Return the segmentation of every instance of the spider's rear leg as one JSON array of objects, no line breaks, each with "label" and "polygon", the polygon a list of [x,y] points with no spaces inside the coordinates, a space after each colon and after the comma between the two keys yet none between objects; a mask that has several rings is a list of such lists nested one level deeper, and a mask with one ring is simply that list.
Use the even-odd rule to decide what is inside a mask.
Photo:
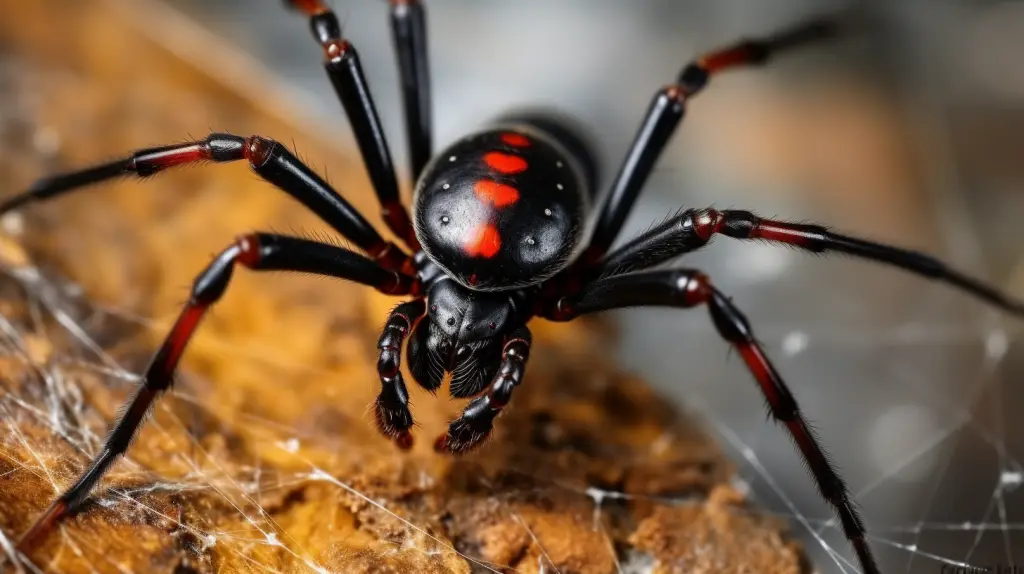
[{"label": "spider's rear leg", "polygon": [[425,313],[425,300],[419,299],[399,304],[388,317],[378,343],[380,351],[377,366],[382,388],[375,404],[375,415],[378,426],[382,433],[393,440],[403,450],[411,448],[413,440],[410,430],[414,423],[409,407],[408,392],[400,370],[402,345],[415,323]]},{"label": "spider's rear leg", "polygon": [[544,314],[548,319],[566,321],[583,314],[633,306],[663,306],[688,309],[702,304],[707,307],[713,323],[720,336],[737,350],[757,383],[774,419],[784,425],[799,449],[812,474],[821,495],[834,509],[839,518],[843,532],[852,545],[865,574],[876,574],[880,572],[866,539],[866,529],[845,483],[836,471],[803,415],[792,393],[755,339],[752,329],[744,315],[728,298],[715,288],[704,274],[695,270],[680,269],[619,275],[600,279],[586,284],[578,294],[562,298],[549,305]]},{"label": "spider's rear leg", "polygon": [[437,438],[434,445],[436,451],[462,455],[483,443],[491,432],[495,418],[502,412],[510,400],[514,389],[522,380],[529,355],[532,337],[528,329],[524,326],[512,332],[504,343],[499,370],[485,394],[471,401],[459,417],[450,423],[448,431]]},{"label": "spider's rear leg", "polygon": [[761,240],[776,244],[786,244],[811,252],[824,254],[839,252],[889,265],[956,287],[1005,311],[1020,316],[1024,316],[1024,303],[975,278],[960,272],[931,255],[833,232],[823,225],[798,223],[762,218],[746,210],[687,209],[644,233],[609,254],[592,269],[589,276],[596,277],[623,273],[636,269],[648,268],[703,247],[717,234],[743,240]]},{"label": "spider's rear leg", "polygon": [[293,271],[340,278],[373,287],[387,294],[400,295],[416,292],[420,287],[411,277],[384,268],[362,255],[331,245],[294,237],[261,233],[254,233],[241,238],[220,253],[195,280],[190,296],[174,325],[143,375],[142,383],[126,406],[100,452],[72,486],[64,492],[34,524],[18,543],[18,552],[27,555],[46,536],[61,519],[76,510],[118,457],[126,452],[134,437],[157,398],[170,387],[180,359],[187,345],[206,313],[225,294],[236,264],[260,271]]}]

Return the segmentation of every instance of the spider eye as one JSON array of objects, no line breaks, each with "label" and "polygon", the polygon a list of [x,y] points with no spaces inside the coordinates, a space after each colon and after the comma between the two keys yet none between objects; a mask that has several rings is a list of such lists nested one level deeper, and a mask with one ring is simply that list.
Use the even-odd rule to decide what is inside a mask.
[{"label": "spider eye", "polygon": [[496,329],[496,323],[494,322],[490,322],[489,325],[489,329],[494,330]]}]

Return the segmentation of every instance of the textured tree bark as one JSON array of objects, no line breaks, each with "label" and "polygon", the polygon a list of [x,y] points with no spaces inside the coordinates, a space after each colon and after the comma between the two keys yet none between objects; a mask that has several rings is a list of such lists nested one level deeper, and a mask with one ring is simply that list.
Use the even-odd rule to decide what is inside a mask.
[{"label": "textured tree bark", "polygon": [[[174,393],[164,398],[124,461],[118,462],[82,513],[68,520],[30,557],[37,568],[57,572],[398,572],[455,573],[498,571],[608,574],[645,564],[654,572],[801,572],[809,569],[781,522],[757,514],[729,484],[732,467],[706,435],[642,382],[617,370],[605,357],[615,338],[600,322],[534,326],[537,340],[525,382],[485,450],[460,459],[435,455],[429,444],[463,405],[412,388],[418,442],[411,453],[401,453],[377,434],[367,407],[378,392],[375,343],[388,309],[397,302],[352,285],[300,277],[237,272],[227,294],[190,345]],[[323,225],[239,165],[205,165],[141,181],[124,179],[0,221],[0,331],[3,341],[0,369],[0,548],[5,553],[33,519],[86,466],[135,381],[119,374],[139,373],[167,330],[195,274],[236,235],[253,229],[300,230],[326,237]],[[178,52],[205,54],[202,69],[215,70],[228,60],[162,13],[148,13],[164,44],[139,33],[132,16],[149,3],[1,0],[0,41],[0,196],[15,194],[40,175],[203,134],[209,127],[296,141],[312,165],[327,165],[337,188],[376,223],[380,221],[357,154],[331,149],[314,129],[303,129],[268,83],[256,73],[210,75],[167,50],[168,37]]]}]

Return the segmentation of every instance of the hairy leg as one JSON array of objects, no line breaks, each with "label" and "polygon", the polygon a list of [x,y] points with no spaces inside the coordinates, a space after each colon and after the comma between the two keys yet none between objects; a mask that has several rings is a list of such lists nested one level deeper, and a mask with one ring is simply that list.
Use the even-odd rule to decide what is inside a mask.
[{"label": "hairy leg", "polygon": [[204,316],[226,291],[236,264],[258,271],[296,271],[345,279],[373,287],[385,293],[397,295],[413,293],[419,289],[412,278],[384,268],[359,254],[331,245],[293,237],[260,233],[255,233],[240,238],[220,253],[195,280],[189,299],[143,376],[142,383],[128,402],[101,450],[72,486],[66,490],[34,524],[18,543],[18,551],[27,555],[56,525],[61,519],[77,510],[118,457],[125,453],[154,403],[172,384],[175,371],[187,345]]},{"label": "hairy leg", "polygon": [[781,245],[789,245],[814,253],[843,253],[893,266],[958,288],[1003,310],[1019,316],[1024,315],[1024,302],[1016,300],[981,281],[955,270],[936,258],[926,254],[832,232],[823,226],[814,224],[798,224],[762,218],[748,211],[736,210],[688,209],[634,239],[598,262],[589,275],[593,277],[614,275],[653,266],[703,247],[717,234],[743,240],[759,240]]},{"label": "hairy leg", "polygon": [[767,37],[744,41],[706,54],[690,62],[682,68],[675,82],[659,90],[654,96],[625,159],[603,202],[597,209],[596,225],[583,261],[591,262],[604,255],[617,237],[656,162],[682,119],[687,101],[702,90],[714,75],[733,68],[765,64],[775,54],[835,36],[838,31],[838,23],[828,20],[812,20]]},{"label": "hairy leg", "polygon": [[663,306],[679,308],[706,307],[713,323],[720,336],[737,350],[751,373],[767,403],[771,417],[784,426],[794,441],[812,474],[821,495],[833,508],[839,518],[844,534],[853,547],[864,572],[868,574],[879,574],[879,569],[866,539],[866,529],[846,486],[808,424],[790,390],[757,341],[746,317],[728,298],[715,288],[704,274],[695,270],[680,269],[620,275],[596,280],[584,286],[580,292],[551,302],[543,314],[552,320],[567,321],[584,314],[634,306]]},{"label": "hairy leg", "polygon": [[450,423],[448,431],[435,441],[435,451],[457,454],[468,452],[483,443],[492,431],[495,418],[500,414],[510,401],[513,391],[522,381],[532,342],[532,337],[528,329],[524,326],[511,333],[504,342],[500,368],[485,394],[471,401],[459,417]]},{"label": "hairy leg", "polygon": [[0,204],[0,215],[31,202],[54,198],[99,183],[124,176],[149,177],[169,168],[197,163],[247,161],[255,173],[279,189],[289,194],[385,267],[411,273],[413,269],[410,257],[392,243],[384,240],[362,215],[322,178],[276,141],[258,136],[243,137],[225,133],[214,133],[202,140],[135,151],[126,157],[93,167],[43,178],[34,183],[27,192],[12,197]]},{"label": "hairy leg", "polygon": [[308,16],[313,37],[323,46],[325,59],[324,68],[346,112],[374,189],[380,201],[384,219],[390,229],[414,251],[419,251],[419,246],[407,210],[401,203],[396,175],[388,144],[355,47],[343,37],[340,24],[336,16],[324,0],[285,0],[285,4]]},{"label": "hairy leg", "polygon": [[410,449],[414,441],[410,430],[414,422],[409,407],[408,392],[400,369],[403,344],[411,331],[415,323],[425,312],[425,299],[418,299],[400,304],[390,313],[378,342],[379,354],[377,369],[382,388],[375,405],[375,414],[378,427],[384,435],[394,440],[397,445],[404,450]]}]

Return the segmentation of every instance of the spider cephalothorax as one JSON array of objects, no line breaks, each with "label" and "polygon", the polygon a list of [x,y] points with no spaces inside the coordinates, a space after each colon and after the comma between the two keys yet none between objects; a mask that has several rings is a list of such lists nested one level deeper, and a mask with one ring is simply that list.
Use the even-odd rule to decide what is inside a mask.
[{"label": "spider cephalothorax", "polygon": [[410,364],[410,371],[420,385],[432,391],[439,387],[446,372],[452,373],[451,390],[453,396],[464,397],[476,395],[493,376],[498,364],[496,360],[500,355],[503,335],[529,317],[528,300],[523,291],[501,292],[485,292],[469,290],[446,277],[432,284],[428,296],[429,305],[425,318],[416,325],[407,350]]},{"label": "spider cephalothorax", "polygon": [[[0,203],[0,212],[126,174],[146,177],[173,166],[203,161],[247,161],[256,173],[309,208],[366,255],[318,241],[265,233],[250,233],[227,247],[195,280],[190,297],[103,448],[88,470],[44,513],[18,544],[27,553],[65,516],[77,509],[116,458],[125,452],[156,398],[169,388],[185,347],[208,309],[224,295],[237,264],[255,270],[286,270],[338,277],[407,298],[389,314],[380,338],[377,369],[382,387],[374,408],[379,429],[403,448],[411,447],[414,422],[401,369],[402,348],[406,346],[409,369],[418,384],[434,392],[449,373],[454,397],[475,397],[434,443],[436,450],[461,454],[481,444],[523,378],[532,340],[526,322],[535,317],[564,322],[588,313],[632,306],[706,307],[720,336],[738,351],[763,393],[771,414],[790,433],[825,499],[832,505],[865,573],[880,571],[866,540],[865,528],[846,487],[806,423],[797,402],[757,341],[745,316],[704,274],[694,269],[649,269],[706,245],[716,233],[741,240],[758,239],[819,253],[840,252],[884,263],[955,286],[1009,312],[1024,316],[1024,305],[926,255],[831,232],[822,226],[763,219],[745,210],[684,209],[616,250],[609,249],[657,160],[681,120],[687,100],[702,90],[714,74],[734,67],[763,63],[777,51],[832,36],[837,27],[830,21],[814,21],[762,39],[746,41],[706,54],[683,67],[675,82],[656,92],[626,157],[602,201],[593,212],[588,206],[596,185],[596,162],[582,139],[564,123],[547,116],[520,114],[454,144],[433,159],[424,9],[416,0],[391,0],[391,22],[403,85],[412,174],[418,179],[412,219],[401,202],[390,153],[354,47],[342,37],[339,22],[323,0],[285,0],[310,17],[312,33],[324,48],[325,68],[347,112],[387,225],[405,247],[387,241],[329,184],[278,143],[264,138],[215,133],[200,141],[137,151],[128,157],[79,171],[39,180],[29,191]],[[593,216],[593,233],[584,243],[582,232],[586,215]]]}]

